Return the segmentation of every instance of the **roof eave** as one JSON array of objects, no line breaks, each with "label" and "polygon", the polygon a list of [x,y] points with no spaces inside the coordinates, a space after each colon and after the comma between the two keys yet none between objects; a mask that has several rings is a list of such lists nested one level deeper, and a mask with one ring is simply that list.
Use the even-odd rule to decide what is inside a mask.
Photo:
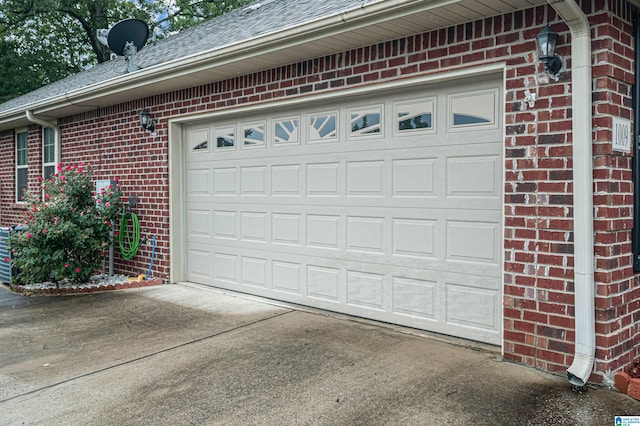
[{"label": "roof eave", "polygon": [[[387,25],[394,33],[408,35],[401,31],[414,33],[430,29],[436,24],[425,21],[424,28],[412,27],[407,29],[389,25],[398,20],[440,8],[446,8],[464,0],[379,0],[298,26],[290,27],[283,30],[212,50],[173,60],[49,98],[18,107],[0,114],[0,131],[28,124],[24,114],[26,110],[45,117],[58,118],[131,100],[207,83],[267,69],[309,58],[309,52],[315,52],[317,57],[341,51],[350,43],[352,49],[358,41],[352,34],[364,29]],[[367,41],[360,40],[360,46],[373,44],[391,39],[385,32],[367,32]]]}]

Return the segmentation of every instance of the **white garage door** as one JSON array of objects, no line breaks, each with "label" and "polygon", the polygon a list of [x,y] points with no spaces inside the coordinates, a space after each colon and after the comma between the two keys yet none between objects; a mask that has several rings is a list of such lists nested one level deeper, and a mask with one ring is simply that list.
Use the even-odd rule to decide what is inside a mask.
[{"label": "white garage door", "polygon": [[229,115],[191,124],[185,128],[185,240],[186,272],[188,281],[496,344],[501,344],[502,208],[502,140],[501,79],[483,77],[442,85],[381,92],[324,103],[311,103],[291,109],[269,109],[245,115]]}]

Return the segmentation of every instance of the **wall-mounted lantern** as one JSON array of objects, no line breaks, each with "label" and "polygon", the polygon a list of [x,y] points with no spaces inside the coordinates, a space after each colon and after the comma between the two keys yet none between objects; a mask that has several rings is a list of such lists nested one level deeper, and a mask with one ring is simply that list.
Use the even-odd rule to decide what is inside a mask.
[{"label": "wall-mounted lantern", "polygon": [[152,133],[155,131],[157,121],[155,119],[151,119],[149,111],[145,108],[146,109],[141,110],[139,114],[140,119],[140,123],[144,129]]},{"label": "wall-mounted lantern", "polygon": [[537,48],[539,59],[544,65],[545,70],[550,76],[555,77],[562,67],[562,62],[559,56],[555,54],[556,43],[559,35],[547,25],[543,29],[536,37]]}]

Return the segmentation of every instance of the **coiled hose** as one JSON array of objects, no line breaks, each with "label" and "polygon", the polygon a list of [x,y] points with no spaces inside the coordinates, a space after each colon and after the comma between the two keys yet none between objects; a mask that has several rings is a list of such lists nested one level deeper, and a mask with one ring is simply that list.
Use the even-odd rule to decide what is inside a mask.
[{"label": "coiled hose", "polygon": [[[132,212],[126,212],[123,207],[122,217],[120,223],[119,244],[123,259],[130,260],[135,256],[140,246],[140,227],[137,215]],[[129,224],[129,218],[131,218],[131,227]],[[126,238],[126,244],[124,243]]]}]

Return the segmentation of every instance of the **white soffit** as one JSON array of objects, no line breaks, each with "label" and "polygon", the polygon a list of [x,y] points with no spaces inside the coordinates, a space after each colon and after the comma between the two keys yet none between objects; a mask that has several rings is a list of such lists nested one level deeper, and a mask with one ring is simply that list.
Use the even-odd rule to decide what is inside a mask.
[{"label": "white soffit", "polygon": [[63,95],[35,102],[6,112],[0,116],[0,130],[27,123],[24,119],[25,110],[32,110],[35,114],[55,118],[119,103],[125,101],[209,83],[314,58],[328,55],[428,31],[545,4],[547,0],[382,0],[365,3],[359,8],[322,18],[318,20],[232,45],[167,62],[116,78],[68,92]]}]

